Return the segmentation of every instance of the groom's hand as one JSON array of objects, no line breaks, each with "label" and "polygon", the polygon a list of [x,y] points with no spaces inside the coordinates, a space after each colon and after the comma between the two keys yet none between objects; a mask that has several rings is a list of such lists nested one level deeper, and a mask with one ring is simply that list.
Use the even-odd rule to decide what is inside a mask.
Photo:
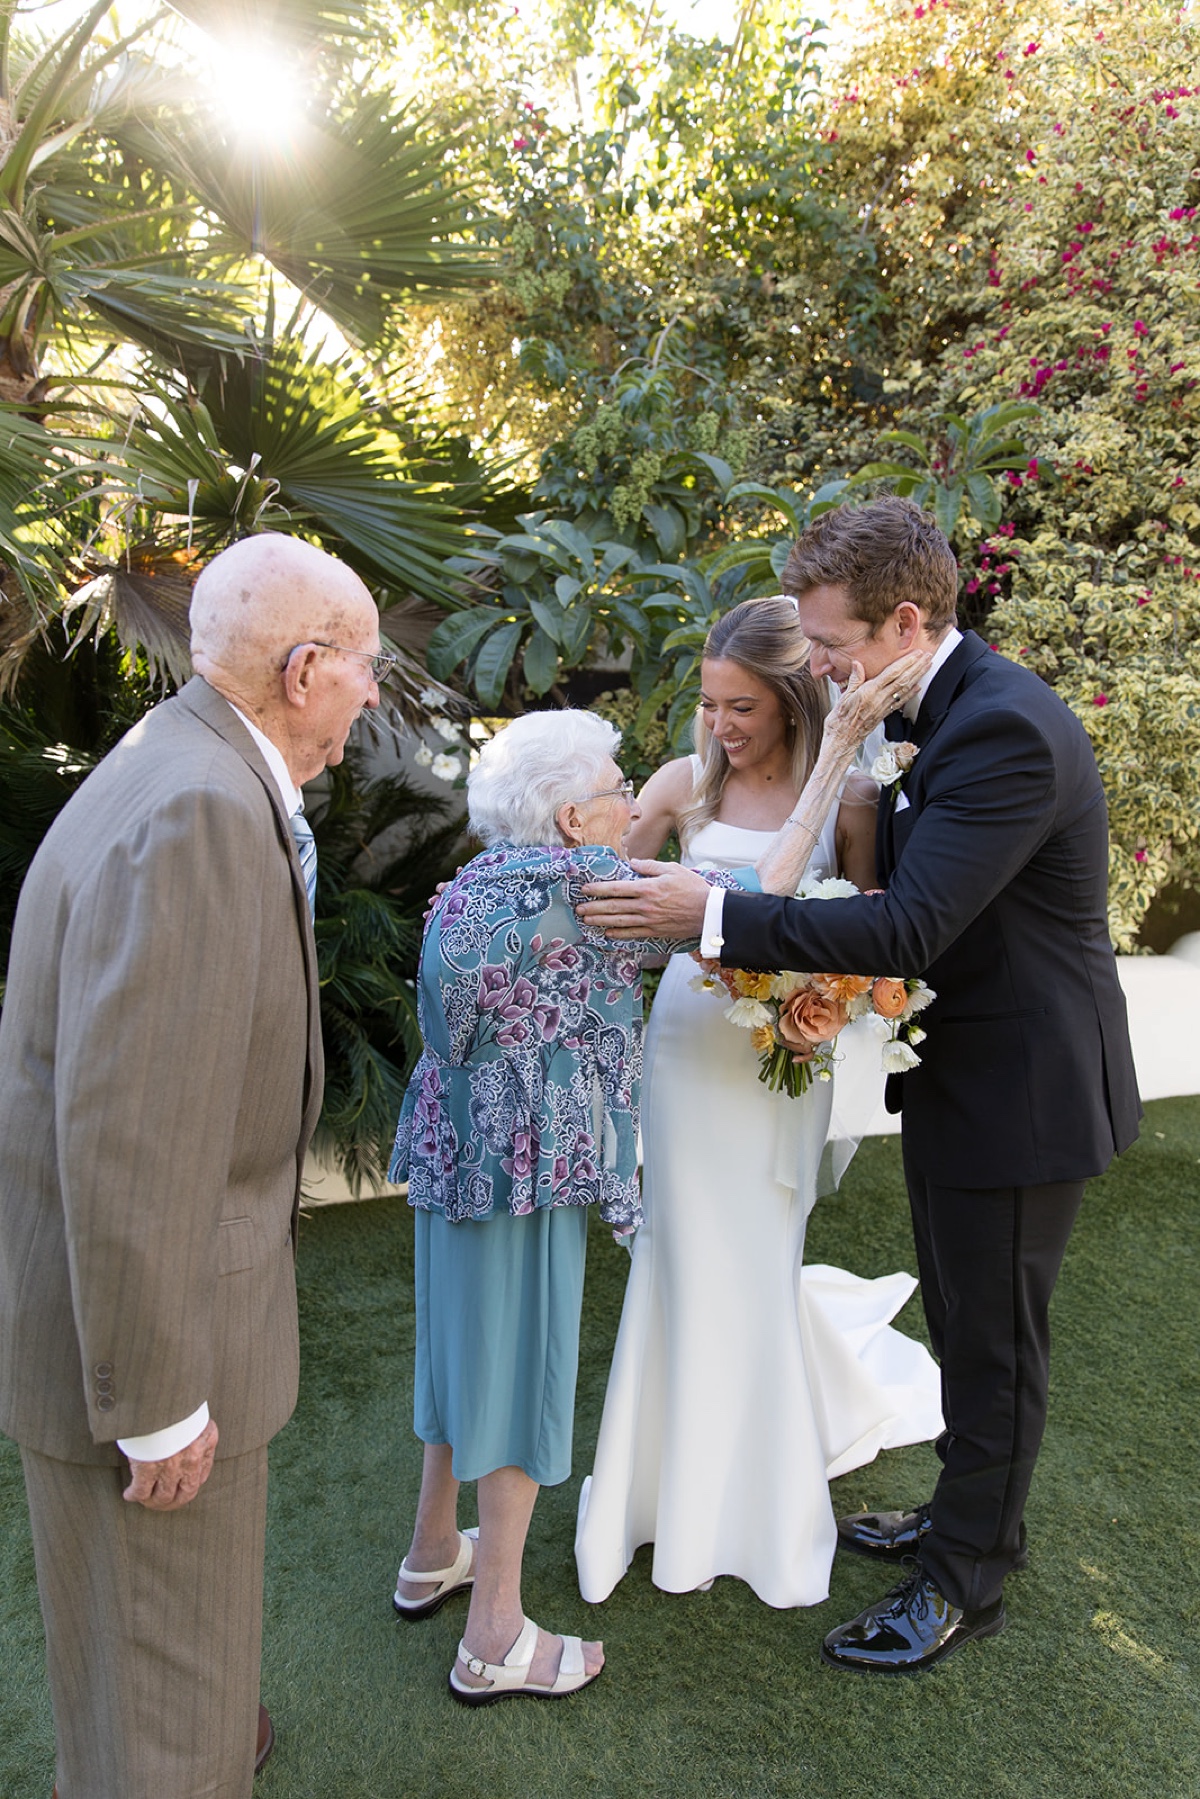
[{"label": "groom's hand", "polygon": [[630,866],[644,879],[638,882],[594,882],[583,886],[585,902],[578,907],[578,915],[583,921],[617,940],[646,938],[695,939],[701,936],[709,885],[698,873],[675,864],[633,859]]}]

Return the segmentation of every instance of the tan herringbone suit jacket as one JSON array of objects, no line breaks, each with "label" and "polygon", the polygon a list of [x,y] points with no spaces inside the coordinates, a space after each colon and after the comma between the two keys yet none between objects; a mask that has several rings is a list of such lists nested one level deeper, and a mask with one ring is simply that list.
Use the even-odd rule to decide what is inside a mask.
[{"label": "tan herringbone suit jacket", "polygon": [[179,1422],[208,1400],[224,1458],[266,1444],[294,1407],[299,1363],[292,1250],[301,1165],[320,1103],[322,1074],[315,951],[299,864],[277,787],[249,735],[224,700],[198,678],[136,725],[84,784],[52,826],[29,872],[18,910],[0,1036],[0,1428],[28,1448],[63,1461],[117,1463],[115,1440]]}]

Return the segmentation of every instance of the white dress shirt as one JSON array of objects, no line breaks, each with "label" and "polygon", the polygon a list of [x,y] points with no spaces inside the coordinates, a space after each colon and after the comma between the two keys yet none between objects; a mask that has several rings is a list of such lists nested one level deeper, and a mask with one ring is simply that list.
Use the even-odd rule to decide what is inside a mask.
[{"label": "white dress shirt", "polygon": [[[117,1439],[118,1446],[129,1459],[147,1462],[166,1460],[188,1446],[203,1432],[209,1421],[208,1402],[203,1402],[192,1415],[177,1423],[143,1435]],[[289,816],[303,809],[303,796],[293,781],[281,751],[239,708],[227,702],[235,715],[246,728],[263,757],[280,793],[284,807]]]}]

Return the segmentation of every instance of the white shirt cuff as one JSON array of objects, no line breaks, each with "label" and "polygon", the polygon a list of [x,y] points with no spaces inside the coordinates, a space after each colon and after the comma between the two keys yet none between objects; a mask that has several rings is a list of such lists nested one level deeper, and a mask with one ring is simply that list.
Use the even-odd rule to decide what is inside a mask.
[{"label": "white shirt cuff", "polygon": [[700,955],[708,959],[719,960],[723,945],[722,926],[725,889],[715,885],[709,892],[706,903],[700,946]]},{"label": "white shirt cuff", "polygon": [[118,1446],[128,1458],[139,1461],[154,1462],[166,1460],[191,1444],[206,1427],[209,1421],[208,1402],[204,1402],[193,1414],[178,1423],[144,1435],[118,1439]]}]

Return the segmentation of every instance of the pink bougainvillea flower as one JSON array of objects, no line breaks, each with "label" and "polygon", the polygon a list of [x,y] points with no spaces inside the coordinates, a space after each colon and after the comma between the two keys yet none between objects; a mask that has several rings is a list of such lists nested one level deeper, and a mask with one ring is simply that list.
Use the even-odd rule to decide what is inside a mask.
[{"label": "pink bougainvillea flower", "polygon": [[1093,704],[1098,707],[1107,705],[1109,703],[1107,694],[1101,693],[1093,696]]}]

